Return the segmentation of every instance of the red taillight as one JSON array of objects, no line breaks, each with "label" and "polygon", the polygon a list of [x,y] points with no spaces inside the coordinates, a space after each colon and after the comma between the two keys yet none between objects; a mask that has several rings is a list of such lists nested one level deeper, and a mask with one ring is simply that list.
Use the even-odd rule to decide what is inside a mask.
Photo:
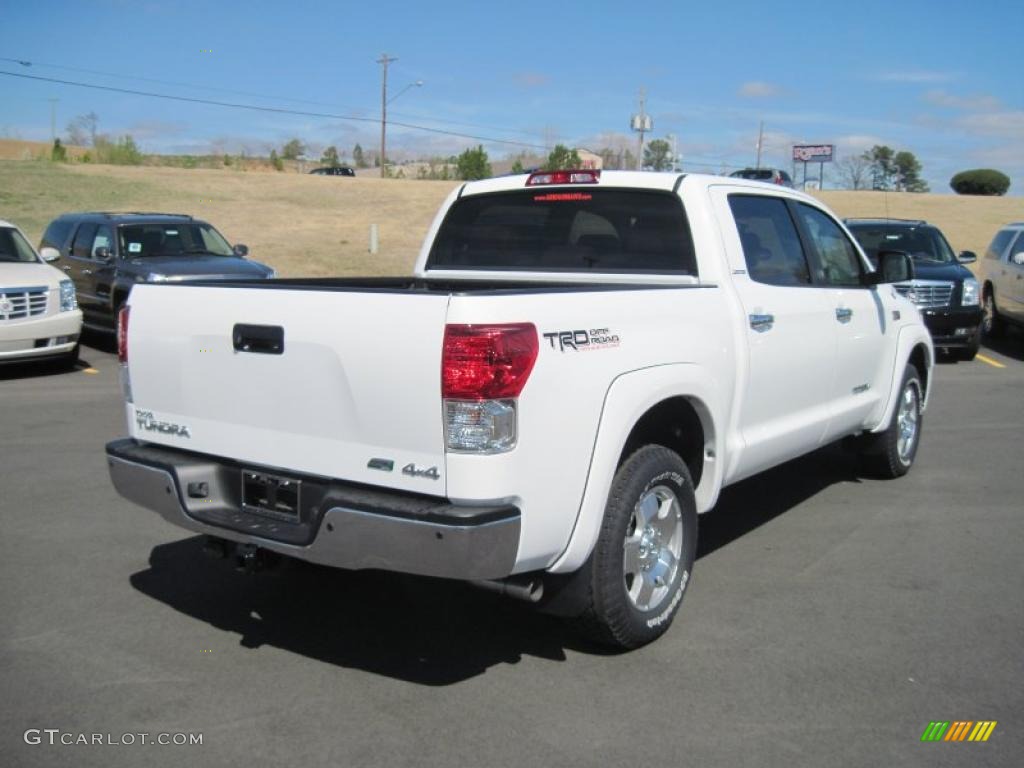
[{"label": "red taillight", "polygon": [[118,358],[121,363],[127,363],[128,357],[128,340],[127,336],[128,332],[129,310],[129,306],[123,306],[119,311],[117,321],[117,338]]},{"label": "red taillight", "polygon": [[539,351],[538,337],[535,326],[530,323],[494,325],[474,325],[448,324],[445,330],[442,363],[442,394],[443,398],[477,400],[518,397],[532,370]]},{"label": "red taillight", "polygon": [[563,184],[595,184],[599,182],[600,170],[563,170],[535,172],[528,177],[526,186],[533,186]]}]

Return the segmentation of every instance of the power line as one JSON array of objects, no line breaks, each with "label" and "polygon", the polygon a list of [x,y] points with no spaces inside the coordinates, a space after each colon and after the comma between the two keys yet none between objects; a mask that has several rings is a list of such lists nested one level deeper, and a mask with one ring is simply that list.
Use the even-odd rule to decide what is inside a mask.
[{"label": "power line", "polygon": [[[330,108],[355,109],[361,108],[342,104],[331,104],[324,102],[210,86],[114,73],[110,72],[4,57],[0,57],[0,61],[20,64],[27,67],[32,66],[57,69],[72,72],[180,87],[230,94],[255,97],[260,99],[281,101]],[[392,112],[394,116],[428,120],[433,123],[445,125],[458,125],[488,130],[496,130],[504,133],[540,137],[538,132],[487,125],[463,121],[442,119],[401,112]]]},{"label": "power line", "polygon": [[[379,123],[379,119],[367,117],[290,109],[229,102],[193,97],[181,96],[81,82],[0,70],[0,75],[72,86],[89,89],[175,101],[254,111],[370,123]],[[391,120],[391,124],[409,129],[491,143],[506,144],[536,149],[546,149],[542,145],[519,141],[471,134]]]}]

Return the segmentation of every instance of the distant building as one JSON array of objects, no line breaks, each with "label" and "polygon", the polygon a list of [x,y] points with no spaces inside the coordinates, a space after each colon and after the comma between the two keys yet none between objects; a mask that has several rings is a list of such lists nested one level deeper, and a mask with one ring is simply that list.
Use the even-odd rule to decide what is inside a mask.
[{"label": "distant building", "polygon": [[577,148],[576,151],[581,160],[580,169],[592,169],[599,170],[603,168],[603,158],[599,155],[581,148]]}]

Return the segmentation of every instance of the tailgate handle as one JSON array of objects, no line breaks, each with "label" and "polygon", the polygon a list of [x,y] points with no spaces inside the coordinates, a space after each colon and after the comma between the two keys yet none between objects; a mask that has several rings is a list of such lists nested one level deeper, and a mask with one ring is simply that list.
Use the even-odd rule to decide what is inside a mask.
[{"label": "tailgate handle", "polygon": [[235,324],[233,328],[233,346],[236,351],[266,354],[283,354],[284,348],[284,329],[280,326],[252,325],[248,324]]}]

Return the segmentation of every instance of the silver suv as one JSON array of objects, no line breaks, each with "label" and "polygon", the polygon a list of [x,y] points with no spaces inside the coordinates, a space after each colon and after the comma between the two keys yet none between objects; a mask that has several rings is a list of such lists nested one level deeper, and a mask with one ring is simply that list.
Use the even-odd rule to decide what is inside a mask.
[{"label": "silver suv", "polygon": [[1015,222],[1005,226],[996,234],[979,265],[979,275],[982,285],[983,306],[984,312],[983,331],[986,336],[998,337],[1009,323],[1024,327],[1024,222]]}]

